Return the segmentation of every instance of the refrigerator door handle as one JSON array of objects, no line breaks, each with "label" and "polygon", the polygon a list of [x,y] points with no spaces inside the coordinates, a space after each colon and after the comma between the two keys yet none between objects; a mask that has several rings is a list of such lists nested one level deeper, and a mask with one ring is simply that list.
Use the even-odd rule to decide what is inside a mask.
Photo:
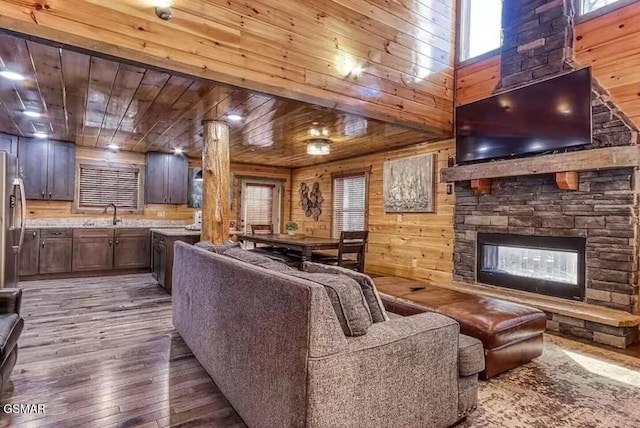
[{"label": "refrigerator door handle", "polygon": [[18,253],[20,252],[23,245],[24,241],[26,226],[26,219],[27,215],[26,200],[24,185],[22,178],[16,178],[14,181],[14,185],[20,188],[21,204],[21,230],[20,235],[19,242],[18,246],[14,246],[15,251]]}]

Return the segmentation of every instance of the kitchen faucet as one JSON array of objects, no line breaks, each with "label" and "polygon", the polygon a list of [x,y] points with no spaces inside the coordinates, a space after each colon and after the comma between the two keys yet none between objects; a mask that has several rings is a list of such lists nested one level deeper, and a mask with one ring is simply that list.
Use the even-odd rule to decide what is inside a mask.
[{"label": "kitchen faucet", "polygon": [[105,206],[104,213],[107,213],[108,209],[108,208],[112,206],[114,210],[113,219],[113,224],[114,226],[117,225],[118,220],[117,219],[117,207],[115,204],[111,203]]}]

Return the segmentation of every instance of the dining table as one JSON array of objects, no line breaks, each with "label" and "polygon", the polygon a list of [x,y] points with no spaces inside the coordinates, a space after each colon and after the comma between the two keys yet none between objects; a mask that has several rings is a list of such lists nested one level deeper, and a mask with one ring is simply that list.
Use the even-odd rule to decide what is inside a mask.
[{"label": "dining table", "polygon": [[235,235],[239,241],[268,245],[275,248],[281,248],[299,252],[303,261],[309,260],[314,251],[331,250],[338,250],[340,243],[339,239],[310,236],[298,234],[294,235],[284,234],[261,234],[239,233]]}]

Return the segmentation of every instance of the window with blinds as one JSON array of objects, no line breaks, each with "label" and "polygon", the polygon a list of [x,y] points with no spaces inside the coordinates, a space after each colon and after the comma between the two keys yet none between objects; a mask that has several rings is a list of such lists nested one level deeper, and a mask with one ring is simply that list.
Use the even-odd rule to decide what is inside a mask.
[{"label": "window with blinds", "polygon": [[332,237],[339,238],[341,231],[359,231],[366,230],[366,218],[365,214],[366,206],[366,188],[367,184],[366,173],[341,177],[333,178],[333,196]]},{"label": "window with blinds", "polygon": [[106,205],[114,203],[119,209],[134,211],[142,209],[140,205],[140,170],[137,169],[90,165],[80,165],[78,175],[78,208],[82,209],[87,208],[94,208],[103,209]]},{"label": "window with blinds", "polygon": [[271,184],[255,183],[245,183],[243,198],[244,216],[246,230],[251,230],[251,225],[259,225],[274,224],[273,214],[274,212],[274,192],[275,186]]}]

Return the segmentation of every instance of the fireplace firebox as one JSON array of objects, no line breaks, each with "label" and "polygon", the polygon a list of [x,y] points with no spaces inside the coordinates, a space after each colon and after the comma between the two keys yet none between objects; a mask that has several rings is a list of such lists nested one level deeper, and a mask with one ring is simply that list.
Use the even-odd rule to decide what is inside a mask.
[{"label": "fireplace firebox", "polygon": [[586,239],[571,237],[547,237],[492,233],[477,233],[477,280],[482,283],[558,297],[583,301],[585,292],[585,253]]}]

